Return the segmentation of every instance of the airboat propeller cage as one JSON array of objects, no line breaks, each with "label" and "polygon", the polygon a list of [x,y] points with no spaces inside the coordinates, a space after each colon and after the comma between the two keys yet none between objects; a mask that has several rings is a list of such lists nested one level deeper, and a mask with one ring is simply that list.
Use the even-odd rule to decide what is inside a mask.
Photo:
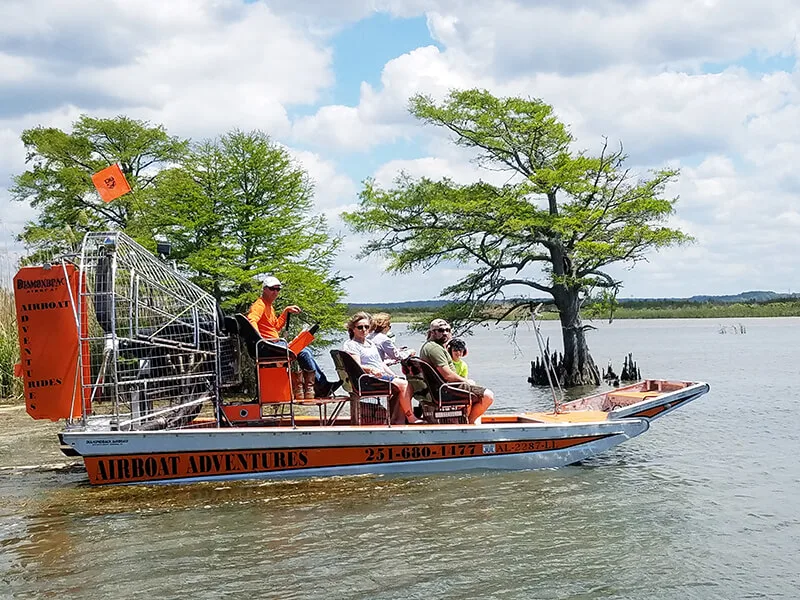
[{"label": "airboat propeller cage", "polygon": [[[28,356],[28,373],[24,373],[26,394],[30,396],[28,410],[34,418],[104,420],[119,429],[151,429],[174,425],[199,412],[202,402],[215,399],[222,381],[221,327],[215,298],[182,276],[126,235],[118,232],[87,233],[77,263],[66,259],[47,276],[42,268],[24,268],[14,277],[22,357]],[[40,380],[58,382],[45,392],[38,391]],[[45,288],[35,282],[59,282]],[[40,305],[47,308],[35,312]]]}]

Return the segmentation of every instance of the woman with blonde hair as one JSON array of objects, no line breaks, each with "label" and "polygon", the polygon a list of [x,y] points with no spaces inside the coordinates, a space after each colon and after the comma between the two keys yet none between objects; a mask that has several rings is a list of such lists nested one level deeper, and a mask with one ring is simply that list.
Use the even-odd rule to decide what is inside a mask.
[{"label": "woman with blonde hair", "polygon": [[372,316],[370,332],[366,338],[376,345],[383,361],[387,364],[394,364],[407,357],[414,354],[414,350],[408,350],[404,347],[399,349],[389,335],[391,327],[391,316],[387,313],[377,313]]},{"label": "woman with blonde hair", "polygon": [[[347,324],[349,339],[343,343],[343,350],[355,358],[365,372],[373,376],[389,381],[393,392],[390,400],[390,404],[398,403],[407,423],[411,424],[422,423],[413,413],[412,404],[412,390],[406,380],[394,374],[391,370],[383,361],[376,345],[366,338],[371,324],[371,316],[365,312],[358,312],[351,317]],[[393,415],[397,411],[392,410]]]}]

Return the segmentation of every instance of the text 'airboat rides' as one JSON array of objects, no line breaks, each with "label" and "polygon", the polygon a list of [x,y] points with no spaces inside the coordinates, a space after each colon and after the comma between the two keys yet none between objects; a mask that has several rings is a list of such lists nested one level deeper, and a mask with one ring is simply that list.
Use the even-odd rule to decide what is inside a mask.
[{"label": "text 'airboat rides'", "polygon": [[[331,353],[345,392],[329,398],[295,399],[292,378],[296,356],[314,337],[308,329],[286,346],[263,340],[243,315],[224,316],[211,296],[122,233],[92,233],[85,236],[79,256],[41,267],[24,267],[16,274],[14,285],[27,412],[35,419],[67,420],[59,439],[64,453],[83,458],[91,484],[174,482],[381,473],[424,473],[481,469],[536,469],[574,464],[646,432],[652,421],[708,392],[708,384],[677,381],[649,380],[562,404],[556,412],[487,413],[475,425],[466,422],[471,402],[469,393],[444,383],[435,369],[417,357],[408,358],[404,367],[422,408],[423,424],[391,425],[388,408],[389,382],[367,375],[350,355],[333,349]],[[243,395],[243,379],[256,392]]]}]

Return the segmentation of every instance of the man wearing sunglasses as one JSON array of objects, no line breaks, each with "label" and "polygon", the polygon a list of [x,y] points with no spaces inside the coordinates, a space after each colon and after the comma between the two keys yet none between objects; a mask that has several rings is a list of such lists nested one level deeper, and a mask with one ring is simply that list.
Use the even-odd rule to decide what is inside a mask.
[{"label": "man wearing sunglasses", "polygon": [[[273,305],[282,288],[281,282],[275,276],[267,276],[263,282],[262,295],[252,304],[247,317],[259,333],[261,337],[271,342],[286,346],[286,341],[280,339],[280,333],[286,326],[288,315],[302,312],[298,306],[291,305],[284,308],[280,316],[276,316]],[[307,347],[297,354],[298,363],[303,373],[303,385],[295,393],[297,397],[302,390],[302,398],[308,399],[329,397],[331,393],[341,385],[341,381],[330,382],[315,360],[312,351]]]},{"label": "man wearing sunglasses", "polygon": [[450,355],[445,346],[452,336],[451,326],[443,319],[435,319],[430,323],[427,340],[420,350],[419,357],[426,361],[435,367],[446,383],[457,384],[462,388],[469,391],[480,399],[472,404],[468,418],[470,423],[479,422],[479,418],[489,407],[493,402],[493,392],[481,386],[475,385],[472,381],[459,376],[456,372]]}]

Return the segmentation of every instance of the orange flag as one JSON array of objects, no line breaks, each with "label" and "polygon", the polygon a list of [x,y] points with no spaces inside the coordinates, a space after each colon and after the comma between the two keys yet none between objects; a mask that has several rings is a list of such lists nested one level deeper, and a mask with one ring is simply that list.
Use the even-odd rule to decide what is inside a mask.
[{"label": "orange flag", "polygon": [[92,181],[99,193],[103,201],[107,203],[131,191],[131,189],[118,164],[114,164],[92,175]]}]

